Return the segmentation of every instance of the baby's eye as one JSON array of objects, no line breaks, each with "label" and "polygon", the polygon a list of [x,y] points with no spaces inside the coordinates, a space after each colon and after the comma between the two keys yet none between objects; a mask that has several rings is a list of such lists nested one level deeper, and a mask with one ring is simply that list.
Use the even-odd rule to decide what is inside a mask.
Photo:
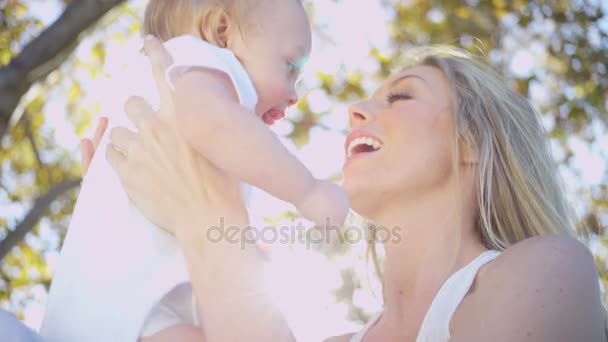
[{"label": "baby's eye", "polygon": [[289,72],[293,75],[298,76],[301,72],[300,68],[296,63],[288,61],[287,63],[289,68]]},{"label": "baby's eye", "polygon": [[388,95],[387,96],[387,102],[392,103],[393,103],[400,100],[407,100],[412,99],[412,96],[407,93],[401,92],[397,92],[399,93],[391,93]]},{"label": "baby's eye", "polygon": [[289,69],[289,73],[295,77],[296,78],[298,78],[302,73],[305,65],[306,65],[308,59],[307,55],[303,57],[297,58],[298,59],[287,58],[287,64]]}]

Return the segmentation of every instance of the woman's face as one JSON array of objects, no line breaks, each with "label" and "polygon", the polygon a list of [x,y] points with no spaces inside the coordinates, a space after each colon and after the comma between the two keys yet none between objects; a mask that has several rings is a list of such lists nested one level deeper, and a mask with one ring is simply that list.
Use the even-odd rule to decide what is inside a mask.
[{"label": "woman's face", "polygon": [[349,109],[349,119],[350,131],[345,146],[347,157],[343,168],[345,188],[349,194],[352,208],[361,215],[373,219],[380,209],[388,203],[423,200],[425,196],[446,186],[452,173],[450,144],[452,140],[450,100],[447,82],[443,74],[439,69],[429,66],[417,66],[403,70],[387,81],[368,99],[352,105]]}]

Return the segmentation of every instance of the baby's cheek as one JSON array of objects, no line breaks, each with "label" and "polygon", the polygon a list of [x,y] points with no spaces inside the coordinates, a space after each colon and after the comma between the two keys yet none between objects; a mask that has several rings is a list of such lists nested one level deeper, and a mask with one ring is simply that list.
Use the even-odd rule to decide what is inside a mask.
[{"label": "baby's cheek", "polygon": [[280,95],[280,89],[281,87],[271,82],[265,82],[260,85],[258,92],[258,103],[263,105],[266,111],[267,110],[276,105],[276,100]]}]

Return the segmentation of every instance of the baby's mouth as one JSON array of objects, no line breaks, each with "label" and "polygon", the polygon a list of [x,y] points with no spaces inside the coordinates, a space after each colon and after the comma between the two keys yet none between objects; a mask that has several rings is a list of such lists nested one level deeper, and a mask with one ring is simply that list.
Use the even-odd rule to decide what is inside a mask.
[{"label": "baby's mouth", "polygon": [[283,111],[276,109],[271,109],[262,115],[262,120],[263,120],[265,124],[269,125],[269,126],[274,124],[275,122],[280,120],[284,118],[285,114]]}]

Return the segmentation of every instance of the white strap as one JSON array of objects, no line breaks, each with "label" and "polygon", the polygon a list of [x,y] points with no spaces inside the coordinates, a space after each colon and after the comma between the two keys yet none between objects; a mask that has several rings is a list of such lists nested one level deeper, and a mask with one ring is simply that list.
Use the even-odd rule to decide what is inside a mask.
[{"label": "white strap", "polygon": [[361,342],[366,334],[373,325],[375,325],[382,315],[382,311],[381,311],[370,319],[364,327],[363,329],[358,332],[358,333],[351,337],[350,342]]},{"label": "white strap", "polygon": [[489,250],[481,254],[469,264],[452,275],[443,285],[435,297],[425,317],[418,334],[416,342],[446,342],[450,337],[449,326],[453,315],[459,305],[468,292],[479,270],[482,266],[495,259],[500,253],[499,251]]},{"label": "white strap", "polygon": [[184,35],[170,40],[165,43],[167,50],[171,53],[173,60],[173,64],[167,68],[165,77],[170,87],[174,90],[173,77],[176,70],[181,67],[201,67],[208,68],[220,71],[228,75],[231,80],[239,98],[240,104],[249,109],[254,109],[258,101],[257,94],[251,80],[242,65],[231,51],[226,49],[220,48],[194,36],[188,35]]},{"label": "white strap", "polygon": [[[468,292],[476,275],[481,267],[496,258],[500,253],[499,251],[489,250],[481,254],[469,264],[458,271],[448,278],[435,297],[423,321],[417,337],[416,342],[445,342],[450,339],[449,326],[451,319],[456,309]],[[380,319],[382,312],[380,312],[367,323],[364,328],[351,338],[349,342],[361,342],[371,327]]]}]

